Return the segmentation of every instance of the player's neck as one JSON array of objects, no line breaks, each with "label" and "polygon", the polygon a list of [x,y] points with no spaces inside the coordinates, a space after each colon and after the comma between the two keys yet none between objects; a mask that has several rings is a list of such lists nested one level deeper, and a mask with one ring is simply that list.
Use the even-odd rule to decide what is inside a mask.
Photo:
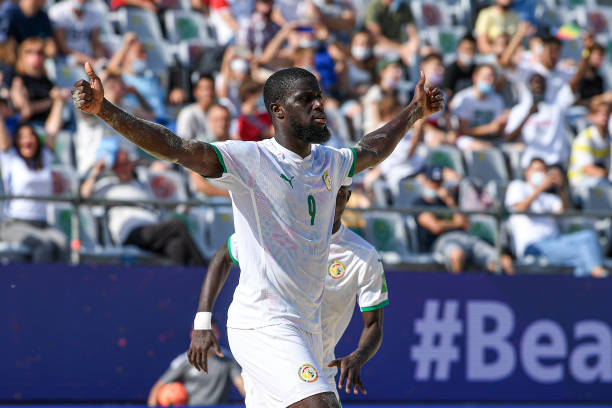
[{"label": "player's neck", "polygon": [[295,137],[285,135],[282,131],[277,131],[274,138],[278,144],[304,158],[311,154],[311,144]]},{"label": "player's neck", "polygon": [[332,234],[335,234],[340,228],[342,224],[340,219],[334,222],[332,230]]}]

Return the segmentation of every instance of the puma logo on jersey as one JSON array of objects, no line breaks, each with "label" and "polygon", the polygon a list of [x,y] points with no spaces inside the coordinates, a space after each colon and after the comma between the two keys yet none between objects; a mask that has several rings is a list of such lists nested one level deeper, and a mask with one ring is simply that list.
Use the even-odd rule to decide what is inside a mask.
[{"label": "puma logo on jersey", "polygon": [[281,173],[280,176],[283,179],[289,183],[292,188],[293,188],[292,181],[294,179],[294,175],[293,177],[292,175],[290,179],[286,177],[285,175]]}]

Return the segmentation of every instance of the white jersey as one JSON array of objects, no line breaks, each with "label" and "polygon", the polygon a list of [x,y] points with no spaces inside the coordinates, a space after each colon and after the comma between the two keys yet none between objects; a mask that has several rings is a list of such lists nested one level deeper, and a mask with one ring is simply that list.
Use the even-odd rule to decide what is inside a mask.
[{"label": "white jersey", "polygon": [[[388,293],[382,263],[376,249],[369,243],[348,228],[341,226],[339,230],[331,236],[329,254],[326,271],[325,290],[321,308],[321,319],[323,350],[323,362],[322,367],[326,379],[333,381],[337,371],[336,367],[328,368],[326,364],[335,359],[335,348],[349,324],[352,317],[356,299],[362,312],[376,310],[388,304]],[[239,264],[241,249],[237,234],[233,234],[228,241],[228,245],[230,256],[235,263]]]},{"label": "white jersey", "polygon": [[240,237],[243,256],[241,265],[242,273],[228,312],[228,328],[249,329],[278,324],[293,324],[311,333],[320,333],[320,304],[322,300],[336,197],[340,186],[350,184],[356,161],[356,152],[352,149],[337,149],[313,144],[311,154],[304,158],[278,144],[273,138],[260,142],[225,141],[212,144],[224,169],[222,177],[210,180],[219,186],[230,190],[233,208],[235,231]]}]

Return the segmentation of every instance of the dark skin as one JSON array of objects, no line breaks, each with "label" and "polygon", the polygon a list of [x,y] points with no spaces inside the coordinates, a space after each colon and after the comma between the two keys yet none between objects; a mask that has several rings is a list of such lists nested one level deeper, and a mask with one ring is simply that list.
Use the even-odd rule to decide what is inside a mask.
[{"label": "dark skin", "polygon": [[[546,81],[544,77],[538,74],[534,74],[529,81],[529,86],[530,90],[533,95],[544,95],[546,90]],[[515,140],[516,138],[520,136],[522,129],[528,120],[530,116],[538,112],[538,104],[535,99],[530,109],[529,113],[523,120],[516,129],[509,133],[504,136],[511,141]]]},{"label": "dark skin", "polygon": [[[358,394],[359,390],[366,395],[366,391],[361,379],[361,367],[376,354],[382,342],[383,330],[383,308],[372,311],[362,312],[364,327],[361,334],[357,349],[345,357],[338,358],[328,363],[329,368],[335,366],[339,368],[340,372],[338,387],[348,393]],[[212,259],[203,283],[198,309],[198,312],[205,311],[211,311],[220,291],[227,280],[232,262],[226,242],[217,250]],[[219,355],[220,350],[216,336],[211,330],[194,330],[188,354],[189,361],[197,369],[207,372],[207,355],[211,348]],[[337,194],[333,228],[332,233],[337,232],[341,226],[341,218],[351,194],[349,187],[342,187]]]},{"label": "dark skin", "polygon": [[[127,113],[106,100],[102,83],[90,64],[86,61],[84,68],[90,81],[81,80],[75,83],[72,95],[75,106],[84,112],[96,115],[129,140],[154,156],[183,166],[205,177],[216,178],[222,176],[223,170],[214,150],[209,144],[193,140],[184,140],[163,126],[140,119]],[[424,89],[426,79],[422,73],[415,90],[413,100],[385,126],[363,137],[355,148],[357,153],[355,172],[376,166],[389,156],[410,127],[418,120],[429,116],[443,108],[443,97],[438,89]],[[291,131],[291,121],[304,125],[325,126],[322,93],[317,82],[307,78],[299,80],[282,102],[270,104],[269,108],[277,143],[303,157],[310,155],[311,144],[300,139]],[[340,407],[333,393],[318,394],[292,405],[296,407]]]}]

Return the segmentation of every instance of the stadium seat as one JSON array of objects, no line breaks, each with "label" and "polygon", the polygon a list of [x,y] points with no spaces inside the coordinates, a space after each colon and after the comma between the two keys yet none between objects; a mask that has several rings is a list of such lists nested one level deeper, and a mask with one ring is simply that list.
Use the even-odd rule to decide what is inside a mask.
[{"label": "stadium seat", "polygon": [[408,238],[406,232],[404,217],[398,213],[375,212],[367,212],[362,214],[366,222],[365,231],[365,239],[375,246],[385,263],[390,264],[400,264],[410,256]]},{"label": "stadium seat", "polygon": [[521,157],[523,152],[511,146],[505,145],[507,146],[501,146],[502,151],[505,156],[510,168],[511,176],[513,180],[524,180],[524,172],[521,166]]},{"label": "stadium seat", "polygon": [[469,235],[475,236],[487,242],[492,245],[495,245],[497,241],[500,237],[499,233],[499,229],[497,220],[494,216],[488,215],[470,215],[470,227],[468,231]]},{"label": "stadium seat", "polygon": [[163,78],[168,77],[168,67],[172,65],[172,59],[176,52],[176,48],[167,43],[161,39],[141,39],[144,48],[147,55],[147,66],[154,74],[162,79],[162,85],[163,83]]},{"label": "stadium seat", "polygon": [[14,242],[0,242],[0,264],[14,263],[25,262],[30,252],[28,248],[24,245],[20,243]]},{"label": "stadium seat", "polygon": [[498,182],[507,182],[509,179],[505,160],[501,151],[496,148],[478,151],[468,151],[464,152],[468,176],[479,179],[484,182],[487,182],[492,180]]},{"label": "stadium seat", "polygon": [[71,89],[76,81],[83,79],[88,79],[82,66],[70,66],[65,60],[48,58],[45,62],[45,68],[49,78],[57,87]]},{"label": "stadium seat", "polygon": [[133,32],[136,34],[141,41],[146,40],[162,40],[162,33],[159,21],[155,13],[141,8],[131,7],[124,7],[108,15],[112,20],[117,22],[120,28],[122,33]]},{"label": "stadium seat", "polygon": [[62,130],[56,135],[54,147],[54,153],[56,161],[59,164],[73,168],[75,167],[75,154],[74,149],[73,138],[75,137],[73,133],[69,131]]},{"label": "stadium seat", "polygon": [[196,12],[183,10],[167,10],[164,16],[164,19],[168,40],[173,43],[188,42],[193,41],[208,47],[214,47],[218,45],[216,37],[216,32],[214,28],[205,18],[202,14]]},{"label": "stadium seat", "polygon": [[610,211],[612,208],[612,186],[599,186],[590,189],[588,196],[585,202],[584,208],[587,210],[605,210]]},{"label": "stadium seat", "polygon": [[421,197],[421,185],[416,179],[412,178],[413,179],[406,179],[400,182],[398,187],[398,191],[397,195],[393,197],[393,207],[398,208],[405,208],[411,206],[415,201]]},{"label": "stadium seat", "polygon": [[140,181],[147,185],[157,200],[164,201],[185,201],[188,199],[187,188],[187,180],[185,175],[181,171],[169,170],[162,172],[152,172],[147,169],[140,168],[138,172],[138,177]]},{"label": "stadium seat", "polygon": [[461,151],[453,146],[442,145],[437,147],[429,148],[428,151],[426,161],[427,165],[436,165],[451,168],[461,175],[465,175],[465,169],[462,156]]},{"label": "stadium seat", "polygon": [[78,193],[79,183],[76,170],[74,167],[63,164],[55,164],[51,166],[51,170],[53,178],[53,194],[56,195],[66,197],[72,197]]},{"label": "stadium seat", "polygon": [[[55,227],[64,233],[70,243],[73,238],[73,227],[72,225],[74,213],[74,207],[68,203],[49,203],[47,206],[47,222]],[[82,206],[79,210],[79,237],[81,245],[81,251],[87,251],[92,250],[98,245],[97,230],[94,218],[89,207]]]},{"label": "stadium seat", "polygon": [[188,217],[193,221],[187,222],[193,232],[191,222],[195,223],[196,231],[195,236],[196,242],[200,248],[205,258],[210,259],[221,245],[226,242],[230,235],[234,233],[233,213],[231,206],[204,207],[192,208],[189,212]]},{"label": "stadium seat", "polygon": [[456,57],[456,49],[461,39],[466,33],[466,29],[463,27],[449,27],[439,28],[435,27],[433,28],[426,28],[419,31],[419,36],[421,44],[429,45],[437,49],[442,53],[444,61],[447,64],[453,61]]},{"label": "stadium seat", "polygon": [[420,31],[421,30],[430,27],[440,27],[463,26],[467,24],[471,9],[469,0],[447,0],[443,1],[427,0],[412,0],[410,4],[414,19]]}]

